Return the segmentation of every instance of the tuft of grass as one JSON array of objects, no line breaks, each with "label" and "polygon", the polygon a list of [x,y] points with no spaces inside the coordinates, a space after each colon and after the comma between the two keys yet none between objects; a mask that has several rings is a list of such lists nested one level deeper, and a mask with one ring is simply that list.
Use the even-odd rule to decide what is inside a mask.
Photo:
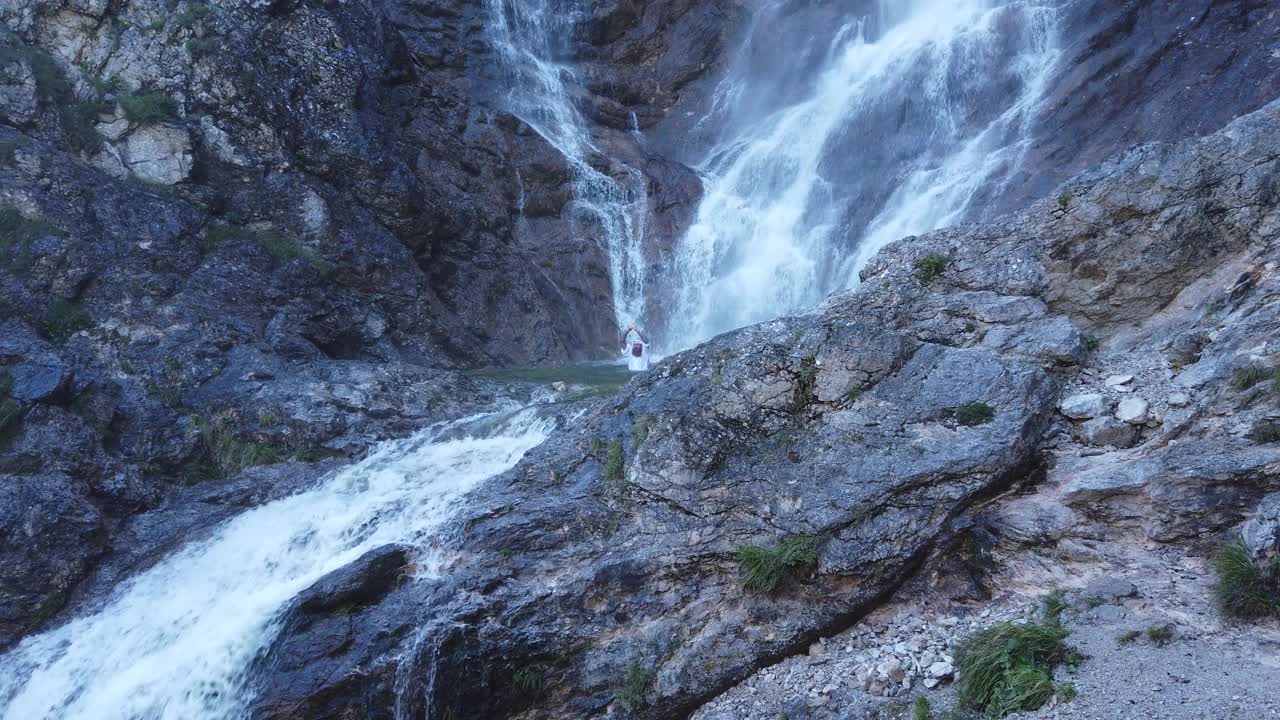
[{"label": "tuft of grass", "polygon": [[918,259],[915,263],[915,276],[923,283],[928,283],[940,275],[946,270],[950,263],[950,259],[945,256],[933,253],[930,253]]},{"label": "tuft of grass", "polygon": [[196,416],[196,425],[210,461],[223,476],[229,476],[251,467],[281,462],[285,459],[276,448],[266,443],[241,441],[234,431],[235,417],[230,413],[221,413],[209,418]]},{"label": "tuft of grass", "polygon": [[627,668],[620,688],[615,695],[616,699],[629,711],[640,710],[648,705],[648,695],[653,679],[653,673],[642,667],[636,662],[632,662]]},{"label": "tuft of grass", "polygon": [[1232,374],[1230,382],[1230,387],[1237,391],[1244,391],[1265,380],[1271,373],[1266,369],[1260,366],[1254,365],[1236,368]]},{"label": "tuft of grass", "polygon": [[991,406],[980,402],[975,402],[953,409],[951,413],[958,425],[969,427],[986,424],[992,421],[995,415],[994,410]]},{"label": "tuft of grass", "polygon": [[1042,602],[1044,615],[1048,621],[1055,623],[1059,623],[1061,615],[1069,606],[1065,599],[1065,591],[1058,589],[1047,594]]},{"label": "tuft of grass", "polygon": [[1090,596],[1085,599],[1085,604],[1088,609],[1094,609],[1106,604],[1106,600],[1099,596],[1093,595],[1095,596]]},{"label": "tuft of grass", "polygon": [[645,414],[636,419],[632,429],[632,435],[633,445],[637,447],[645,441],[649,435],[656,421],[655,416]]},{"label": "tuft of grass", "polygon": [[918,695],[915,699],[912,706],[912,720],[932,720],[932,708],[927,698],[922,695]]},{"label": "tuft of grass", "polygon": [[21,421],[23,409],[21,405],[15,400],[6,396],[0,402],[0,438],[8,437]]},{"label": "tuft of grass", "polygon": [[1101,346],[1101,340],[1097,337],[1093,335],[1084,336],[1084,346],[1087,352],[1094,352]]},{"label": "tuft of grass", "polygon": [[1002,717],[1011,713],[1039,708],[1053,696],[1054,688],[1051,673],[1054,667],[1066,661],[1069,652],[1064,642],[1069,632],[1057,623],[1016,625],[1011,623],[1001,623],[968,638],[959,647],[956,658],[959,673],[958,696],[961,704],[983,711],[990,717]]},{"label": "tuft of grass", "polygon": [[176,115],[177,105],[173,98],[159,92],[144,93],[124,95],[118,98],[119,103],[129,121],[136,124],[150,124],[165,121]]},{"label": "tuft of grass", "polygon": [[814,401],[816,393],[816,380],[818,372],[818,368],[815,356],[807,356],[801,359],[793,400],[793,408],[796,413],[802,411]]},{"label": "tuft of grass", "polygon": [[39,325],[41,333],[48,340],[56,344],[62,344],[78,332],[93,327],[92,319],[82,306],[77,303],[64,300],[58,300],[47,309]]},{"label": "tuft of grass", "polygon": [[1069,209],[1072,198],[1072,194],[1065,192],[1058,196],[1057,201],[1059,209],[1064,211]]},{"label": "tuft of grass", "polygon": [[546,669],[539,665],[532,665],[515,670],[512,676],[513,685],[524,694],[535,695],[541,693],[545,686]]},{"label": "tuft of grass", "polygon": [[1123,634],[1118,637],[1118,644],[1123,646],[1131,644],[1139,638],[1142,633],[1136,630],[1130,631]]},{"label": "tuft of grass", "polygon": [[752,545],[740,547],[736,554],[742,587],[749,592],[767,594],[776,591],[783,581],[799,570],[813,567],[817,563],[819,540],[816,536],[794,535],[784,539],[774,547],[766,548]]},{"label": "tuft of grass", "polygon": [[1165,624],[1163,625],[1146,627],[1145,634],[1147,639],[1158,647],[1162,647],[1172,640],[1174,633],[1172,624]]},{"label": "tuft of grass", "polygon": [[1242,539],[1238,539],[1220,548],[1215,556],[1213,564],[1216,576],[1213,594],[1221,611],[1228,615],[1249,620],[1280,616],[1280,560],[1273,561],[1270,568],[1264,570],[1254,561]]},{"label": "tuft of grass", "polygon": [[1265,420],[1260,420],[1255,423],[1247,434],[1247,438],[1255,442],[1264,444],[1269,443],[1280,442],[1280,425],[1271,421]]},{"label": "tuft of grass", "polygon": [[606,456],[605,465],[605,476],[608,481],[618,483],[622,481],[624,477],[625,464],[623,444],[619,441],[609,443]]},{"label": "tuft of grass", "polygon": [[1073,683],[1068,682],[1057,685],[1056,692],[1057,697],[1060,702],[1072,702],[1078,697],[1078,693],[1077,689]]}]

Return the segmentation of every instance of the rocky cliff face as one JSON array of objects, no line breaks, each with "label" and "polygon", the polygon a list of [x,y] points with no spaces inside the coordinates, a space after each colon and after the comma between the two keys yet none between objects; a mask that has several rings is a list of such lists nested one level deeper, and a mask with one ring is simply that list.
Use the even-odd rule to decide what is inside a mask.
[{"label": "rocky cliff face", "polygon": [[[456,529],[454,566],[442,581],[397,585],[367,581],[382,598],[341,619],[318,616],[305,600],[271,656],[288,670],[263,676],[259,717],[327,717],[389,702],[397,668],[420,686],[397,697],[434,716],[577,717],[628,707],[638,717],[679,717],[758,667],[850,624],[936,551],[943,584],[961,597],[982,598],[982,564],[957,552],[980,524],[986,544],[1044,543],[1076,537],[1117,538],[1135,530],[1154,543],[1209,536],[1238,524],[1276,483],[1280,449],[1256,429],[1273,421],[1275,395],[1269,385],[1232,383],[1242,368],[1270,366],[1277,317],[1267,309],[1275,282],[1280,105],[1272,105],[1202,140],[1139,147],[1066,184],[1059,196],[989,225],[948,230],[895,243],[867,267],[861,288],[834,297],[813,313],[745,329],[673,357],[527,456],[513,471],[486,487]],[[751,546],[795,553],[771,593],[743,587]],[[406,657],[379,649],[396,636],[413,651]],[[377,576],[372,557],[346,574]]]}]

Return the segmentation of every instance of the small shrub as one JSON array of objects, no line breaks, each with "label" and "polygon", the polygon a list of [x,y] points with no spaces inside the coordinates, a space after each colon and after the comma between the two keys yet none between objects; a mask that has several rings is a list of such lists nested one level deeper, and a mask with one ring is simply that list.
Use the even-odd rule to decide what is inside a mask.
[{"label": "small shrub", "polygon": [[79,331],[91,328],[93,324],[91,317],[79,304],[63,300],[58,300],[49,307],[40,324],[42,335],[47,339],[56,344],[62,344]]},{"label": "small shrub", "polygon": [[915,276],[923,283],[927,283],[939,276],[946,270],[950,263],[950,259],[942,255],[930,253],[920,258],[915,262]]},{"label": "small shrub", "polygon": [[744,546],[738,549],[737,558],[742,586],[749,592],[768,594],[776,591],[784,580],[800,569],[813,567],[817,563],[819,539],[813,536],[798,535],[787,537],[774,547]]},{"label": "small shrub", "polygon": [[1051,673],[1054,667],[1066,660],[1069,651],[1063,642],[1069,631],[1056,623],[1017,625],[1010,623],[1001,623],[970,637],[961,644],[956,657],[959,674],[958,695],[961,704],[983,711],[990,717],[1002,717],[1011,713],[1039,708],[1054,695]]},{"label": "small shrub", "polygon": [[627,710],[634,711],[644,708],[648,705],[648,694],[653,678],[652,672],[633,662],[628,667],[624,676],[621,687],[616,694],[616,698]]},{"label": "small shrub", "polygon": [[605,476],[608,481],[616,483],[623,481],[624,476],[625,465],[623,444],[618,441],[609,443],[605,463]]},{"label": "small shrub", "polygon": [[1267,571],[1259,567],[1250,554],[1242,539],[1238,538],[1220,549],[1214,557],[1216,580],[1213,591],[1219,608],[1227,615],[1251,620],[1280,615],[1280,560],[1273,562]]},{"label": "small shrub", "polygon": [[258,410],[257,418],[260,425],[273,425],[277,420],[275,414],[269,410],[264,408]]},{"label": "small shrub", "polygon": [[1157,646],[1162,647],[1172,640],[1173,636],[1173,626],[1169,624],[1148,627],[1145,631],[1146,638]]},{"label": "small shrub", "polygon": [[1057,201],[1059,209],[1064,211],[1068,209],[1072,200],[1072,194],[1065,192],[1058,196]]},{"label": "small shrub", "polygon": [[849,389],[846,394],[846,399],[848,403],[852,404],[857,402],[861,397],[863,393],[863,389],[859,385],[855,385]]},{"label": "small shrub", "polygon": [[180,409],[184,406],[181,387],[174,383],[167,382],[163,383],[150,383],[147,387],[149,395],[166,407],[176,410]]},{"label": "small shrub", "polygon": [[1141,636],[1141,632],[1136,630],[1129,631],[1118,637],[1118,645],[1128,645],[1134,642]]},{"label": "small shrub", "polygon": [[599,456],[605,451],[605,445],[604,441],[597,437],[598,438],[592,438],[590,445],[590,454],[594,456]]},{"label": "small shrub", "polygon": [[1100,347],[1101,343],[1100,339],[1097,337],[1092,335],[1084,336],[1084,346],[1087,352],[1094,352]]},{"label": "small shrub", "polygon": [[992,421],[995,415],[994,410],[991,406],[980,402],[975,402],[953,409],[952,414],[958,425],[969,427],[986,424]]},{"label": "small shrub", "polygon": [[922,695],[915,697],[912,707],[912,720],[932,720],[932,710],[928,699]]},{"label": "small shrub", "polygon": [[118,101],[125,115],[130,122],[137,124],[149,124],[164,121],[174,116],[177,111],[176,102],[170,97],[158,91],[149,93],[133,94],[121,96]]},{"label": "small shrub", "polygon": [[1280,424],[1265,420],[1259,420],[1253,426],[1247,435],[1247,438],[1257,443],[1269,443],[1280,442]]}]

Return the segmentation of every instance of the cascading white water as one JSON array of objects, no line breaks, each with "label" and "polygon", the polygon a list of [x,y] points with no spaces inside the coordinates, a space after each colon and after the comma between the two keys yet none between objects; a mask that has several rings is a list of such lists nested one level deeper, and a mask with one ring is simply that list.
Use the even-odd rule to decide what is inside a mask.
[{"label": "cascading white water", "polygon": [[[671,280],[677,294],[666,349],[684,348],[725,331],[813,306],[832,290],[856,285],[861,267],[888,242],[962,220],[975,192],[1000,182],[1015,169],[1028,142],[1028,124],[1055,61],[1054,8],[1020,0],[881,0],[878,17],[852,19],[834,35],[810,90],[799,99],[762,114],[748,72],[730,72],[717,90],[707,121],[731,128],[713,147],[700,167],[707,187],[695,219],[679,245]],[[884,149],[884,136],[914,138],[915,144]],[[864,167],[843,157],[882,156]],[[752,36],[774,31],[767,21]]]},{"label": "cascading white water", "polygon": [[100,610],[28,639],[0,658],[0,716],[5,720],[229,720],[242,717],[248,698],[245,674],[254,658],[271,644],[289,601],[319,578],[386,543],[409,543],[424,549],[417,563],[420,575],[438,571],[438,559],[430,557],[430,535],[452,514],[463,495],[482,481],[509,468],[549,434],[553,420],[540,418],[535,407],[517,412],[458,421],[430,429],[407,439],[385,443],[365,460],[341,470],[315,488],[248,511],[224,523],[208,539],[183,548],[116,589]]},{"label": "cascading white water", "polygon": [[491,44],[496,49],[504,79],[506,110],[525,122],[565,157],[571,169],[573,198],[569,207],[579,232],[603,244],[609,258],[615,319],[620,327],[645,320],[646,264],[642,253],[647,211],[646,181],[639,171],[625,166],[622,179],[607,175],[591,163],[593,155],[600,159],[586,122],[573,99],[576,80],[573,65],[565,60],[574,40],[574,28],[591,14],[591,3],[583,0],[486,0],[489,13],[488,31]]}]

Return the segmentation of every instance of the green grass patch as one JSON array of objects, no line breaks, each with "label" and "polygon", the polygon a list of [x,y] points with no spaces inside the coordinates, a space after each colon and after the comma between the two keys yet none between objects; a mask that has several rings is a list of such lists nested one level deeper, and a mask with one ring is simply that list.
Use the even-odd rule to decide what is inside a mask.
[{"label": "green grass patch", "polygon": [[981,711],[990,717],[1003,717],[1011,713],[1037,709],[1051,698],[1055,691],[1052,676],[1053,668],[1068,660],[1069,651],[1064,641],[1069,632],[1058,623],[1020,625],[1009,623],[1001,623],[967,638],[957,650],[956,659],[959,678],[957,683],[958,697],[961,704]]},{"label": "green grass patch", "polygon": [[1059,684],[1056,688],[1056,693],[1057,697],[1060,702],[1068,703],[1073,701],[1078,697],[1078,693],[1077,689],[1073,683],[1067,682]]},{"label": "green grass patch", "polygon": [[1280,559],[1273,560],[1269,568],[1262,568],[1251,556],[1242,539],[1238,539],[1220,548],[1215,556],[1213,563],[1216,579],[1213,591],[1216,602],[1224,614],[1248,620],[1256,620],[1268,617],[1280,617]]},{"label": "green grass patch", "polygon": [[1156,626],[1149,626],[1144,632],[1148,640],[1159,647],[1163,647],[1171,641],[1174,635],[1173,625],[1168,624]]},{"label": "green grass patch", "polygon": [[1100,348],[1101,342],[1099,338],[1093,335],[1087,335],[1083,340],[1086,351],[1093,352]]},{"label": "green grass patch", "polygon": [[952,409],[951,414],[958,425],[969,427],[981,425],[989,423],[994,419],[995,413],[993,408],[985,403],[976,402]]},{"label": "green grass patch", "polygon": [[1072,194],[1065,192],[1058,196],[1057,201],[1059,209],[1065,211],[1069,209],[1072,198]]},{"label": "green grass patch", "polygon": [[124,95],[117,99],[127,119],[131,122],[137,124],[150,124],[165,121],[175,116],[177,112],[177,105],[173,98],[160,92],[143,93]]},{"label": "green grass patch", "polygon": [[624,478],[625,468],[625,460],[623,444],[619,441],[609,443],[606,454],[605,465],[605,477],[609,482],[618,483],[622,482]]},{"label": "green grass patch", "polygon": [[21,421],[23,414],[23,409],[20,403],[11,398],[6,397],[0,400],[0,438],[6,438],[17,428]]},{"label": "green grass patch", "polygon": [[78,332],[93,327],[93,320],[83,307],[77,303],[59,299],[49,306],[39,324],[39,328],[43,337],[56,344],[62,344]]},{"label": "green grass patch", "polygon": [[817,564],[819,540],[816,536],[794,535],[783,539],[778,545],[768,548],[751,545],[740,547],[736,554],[742,587],[749,592],[766,594],[775,592],[785,580],[802,570],[812,568]]},{"label": "green grass patch", "polygon": [[923,283],[928,283],[942,274],[950,264],[950,259],[942,255],[932,253],[919,258],[914,265],[916,277]]},{"label": "green grass patch", "polygon": [[653,672],[644,668],[634,661],[628,667],[624,675],[622,683],[615,696],[618,701],[628,710],[633,712],[642,709],[648,705],[648,694],[653,682]]},{"label": "green grass patch", "polygon": [[931,706],[927,698],[922,695],[915,697],[912,706],[912,720],[932,720],[933,715]]},{"label": "green grass patch", "polygon": [[1095,595],[1085,598],[1086,607],[1091,610],[1106,604],[1106,599]]},{"label": "green grass patch", "polygon": [[1131,631],[1128,631],[1119,636],[1117,640],[1118,644],[1122,646],[1131,644],[1137,640],[1142,634],[1140,631],[1135,630]]},{"label": "green grass patch", "polygon": [[222,476],[229,476],[251,467],[282,462],[286,459],[281,452],[267,443],[242,441],[237,436],[234,429],[235,419],[231,413],[222,413],[209,418],[196,417],[196,425],[209,460]]},{"label": "green grass patch", "polygon": [[182,28],[190,28],[207,17],[210,12],[209,5],[203,2],[191,2],[178,14],[175,20],[178,26]]}]

